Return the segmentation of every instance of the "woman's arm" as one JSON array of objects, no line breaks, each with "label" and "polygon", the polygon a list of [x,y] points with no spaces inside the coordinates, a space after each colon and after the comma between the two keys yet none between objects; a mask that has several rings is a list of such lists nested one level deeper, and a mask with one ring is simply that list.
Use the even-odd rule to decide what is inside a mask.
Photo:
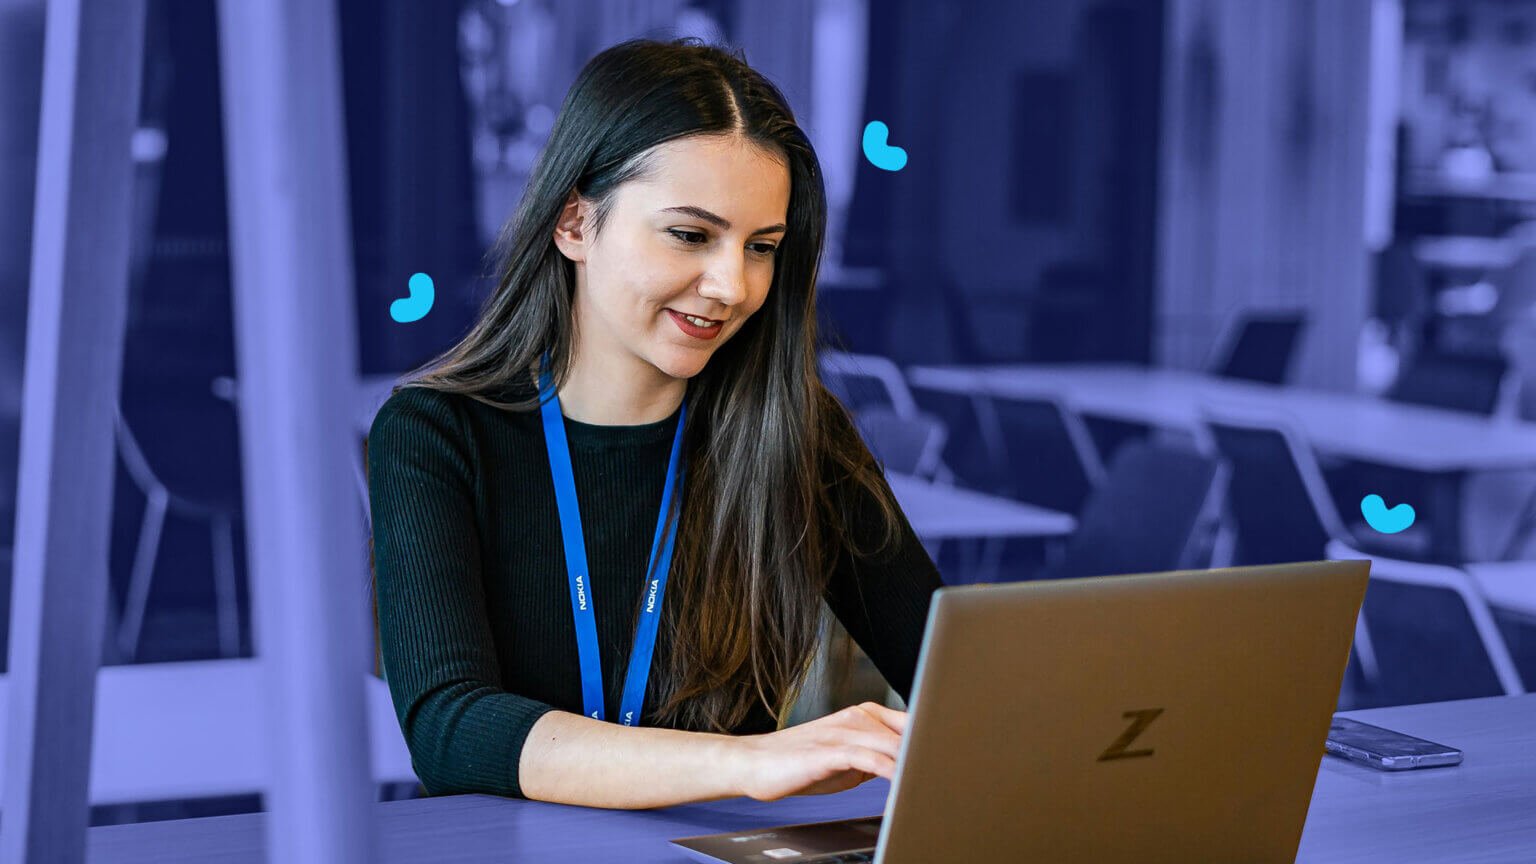
[{"label": "woman's arm", "polygon": [[891,777],[907,715],[870,702],[788,729],[762,735],[733,736],[655,728],[626,727],[559,711],[546,713],[535,723],[523,745],[518,772],[523,793],[529,798],[565,804],[622,809],[643,809],[740,796],[771,800],[794,795],[831,793],[846,790],[876,776]]},{"label": "woman's arm", "polygon": [[414,769],[429,794],[484,793],[520,797],[516,771],[521,745],[529,729],[553,706],[504,690],[488,614],[473,499],[474,475],[470,441],[451,400],[442,393],[410,386],[393,395],[377,413],[367,443],[381,655],[392,697]]},{"label": "woman's arm", "polygon": [[732,768],[732,736],[643,727],[627,727],[555,710],[538,719],[525,739],[518,771],[524,796],[536,800],[596,807],[640,809],[739,796]]}]

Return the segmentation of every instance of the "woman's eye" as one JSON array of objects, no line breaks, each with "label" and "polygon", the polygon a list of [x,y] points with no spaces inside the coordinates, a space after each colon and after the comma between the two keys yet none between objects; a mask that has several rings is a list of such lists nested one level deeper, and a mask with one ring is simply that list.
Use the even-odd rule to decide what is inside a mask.
[{"label": "woman's eye", "polygon": [[698,245],[703,243],[708,239],[703,233],[678,229],[669,229],[669,233],[676,237],[681,241],[688,245]]},{"label": "woman's eye", "polygon": [[[702,245],[708,242],[708,236],[702,232],[692,231],[684,229],[668,229],[668,233],[686,245],[695,246]],[[779,244],[762,242],[749,244],[748,248],[755,254],[762,257],[770,257],[775,255]]]}]

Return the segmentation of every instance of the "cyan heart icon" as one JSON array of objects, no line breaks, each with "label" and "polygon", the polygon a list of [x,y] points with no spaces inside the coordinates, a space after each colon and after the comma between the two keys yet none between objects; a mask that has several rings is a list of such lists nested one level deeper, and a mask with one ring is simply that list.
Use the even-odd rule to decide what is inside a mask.
[{"label": "cyan heart icon", "polygon": [[878,168],[889,171],[898,171],[907,164],[907,155],[904,149],[888,145],[889,130],[886,124],[880,121],[871,121],[866,125],[863,135],[862,144],[864,153],[869,161]]},{"label": "cyan heart icon", "polygon": [[1416,516],[1414,508],[1404,502],[1388,509],[1380,495],[1370,494],[1361,501],[1361,511],[1367,523],[1373,530],[1385,534],[1395,534],[1407,529],[1414,523]]},{"label": "cyan heart icon", "polygon": [[409,297],[393,300],[390,308],[391,316],[397,323],[410,323],[420,320],[431,310],[435,299],[434,282],[428,274],[418,272],[411,276],[408,283]]}]

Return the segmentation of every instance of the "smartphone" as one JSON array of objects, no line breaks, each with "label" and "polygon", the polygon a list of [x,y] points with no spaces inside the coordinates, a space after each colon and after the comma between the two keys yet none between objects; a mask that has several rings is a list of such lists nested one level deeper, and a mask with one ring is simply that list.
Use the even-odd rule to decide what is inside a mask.
[{"label": "smartphone", "polygon": [[1376,726],[1341,717],[1334,717],[1326,743],[1326,752],[1382,770],[1395,771],[1431,767],[1458,765],[1462,762],[1463,754],[1457,749]]}]

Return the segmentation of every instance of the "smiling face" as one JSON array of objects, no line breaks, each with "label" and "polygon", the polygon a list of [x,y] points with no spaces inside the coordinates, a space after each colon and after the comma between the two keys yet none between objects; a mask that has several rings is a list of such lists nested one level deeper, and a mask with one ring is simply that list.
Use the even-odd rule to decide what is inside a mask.
[{"label": "smiling face", "polygon": [[[679,139],[654,147],[643,175],[617,186],[601,229],[592,236],[590,203],[572,196],[560,218],[554,238],[562,253],[576,264],[575,313],[578,362],[600,370],[610,381],[685,380],[699,373],[710,358],[766,301],[774,273],[776,250],[784,238],[790,191],[789,171],[781,157],[741,137],[711,135]],[[712,322],[699,326],[680,316],[692,316]]]}]

